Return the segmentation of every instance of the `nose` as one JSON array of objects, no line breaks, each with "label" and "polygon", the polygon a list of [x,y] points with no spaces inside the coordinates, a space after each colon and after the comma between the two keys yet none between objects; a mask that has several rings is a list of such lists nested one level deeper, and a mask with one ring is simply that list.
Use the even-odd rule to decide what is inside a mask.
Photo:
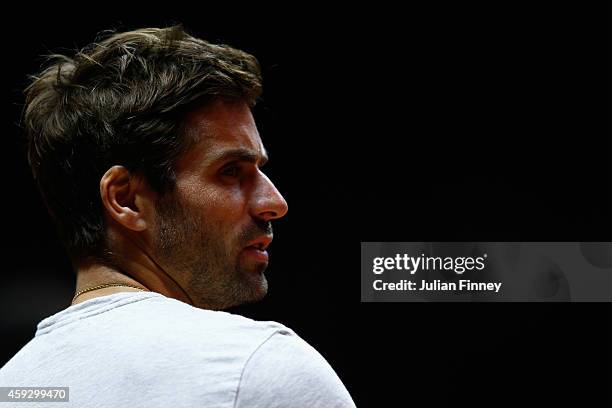
[{"label": "nose", "polygon": [[254,216],[263,220],[266,222],[281,218],[287,213],[288,209],[287,203],[283,197],[269,178],[265,174],[260,171],[259,174],[259,182],[254,199],[254,203],[252,208]]}]

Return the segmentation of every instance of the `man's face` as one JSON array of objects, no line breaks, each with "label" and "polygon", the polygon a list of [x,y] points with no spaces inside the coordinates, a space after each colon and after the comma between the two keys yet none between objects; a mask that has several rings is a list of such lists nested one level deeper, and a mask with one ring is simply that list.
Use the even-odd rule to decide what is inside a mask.
[{"label": "man's face", "polygon": [[[176,163],[176,190],[158,200],[156,207],[156,227],[153,244],[156,261],[187,293],[197,307],[218,310],[261,299],[267,293],[267,282],[264,272],[268,264],[267,253],[263,248],[269,244],[272,236],[271,220],[284,216],[288,209],[285,200],[260,168],[268,159],[249,108],[245,103],[218,100],[188,115],[186,123],[186,137],[194,138],[195,144]],[[260,249],[250,246],[254,242]]]}]

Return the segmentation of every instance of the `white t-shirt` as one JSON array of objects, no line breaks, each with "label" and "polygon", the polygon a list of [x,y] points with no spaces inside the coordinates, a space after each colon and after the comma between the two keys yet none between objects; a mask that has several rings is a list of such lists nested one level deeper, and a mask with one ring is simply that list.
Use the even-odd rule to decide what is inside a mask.
[{"label": "white t-shirt", "polygon": [[[69,403],[54,403],[53,406],[88,408],[93,407],[159,407],[170,408],[193,407],[252,407],[355,407],[348,392],[332,368],[320,354],[290,329],[280,323],[269,321],[257,321],[225,312],[203,310],[154,292],[124,292],[92,299],[72,306],[39,322],[34,338],[19,351],[0,371],[0,387],[69,387]],[[9,403],[0,403],[0,407],[13,406]],[[13,403],[17,407],[23,407],[22,403]],[[39,405],[28,402],[29,407]]]}]

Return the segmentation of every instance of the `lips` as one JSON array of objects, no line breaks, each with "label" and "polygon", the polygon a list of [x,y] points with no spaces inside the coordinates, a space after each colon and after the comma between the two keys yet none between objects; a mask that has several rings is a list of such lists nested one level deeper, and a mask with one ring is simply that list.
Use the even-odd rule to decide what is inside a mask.
[{"label": "lips", "polygon": [[259,249],[254,246],[247,246],[243,251],[243,252],[246,256],[260,262],[268,263],[268,258],[269,257],[267,251],[263,249]]},{"label": "lips", "polygon": [[272,241],[273,237],[272,235],[264,235],[252,241],[247,244],[246,248],[250,248],[252,247],[259,250],[265,251],[269,245]]},{"label": "lips", "polygon": [[248,257],[254,259],[257,261],[267,263],[268,261],[268,254],[266,250],[272,240],[272,235],[265,235],[267,236],[262,236],[250,242],[245,248],[242,252]]}]

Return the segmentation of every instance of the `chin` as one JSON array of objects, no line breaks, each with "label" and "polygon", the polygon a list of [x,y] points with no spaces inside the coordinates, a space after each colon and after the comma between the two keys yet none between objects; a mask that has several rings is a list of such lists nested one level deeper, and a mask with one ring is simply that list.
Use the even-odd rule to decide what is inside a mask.
[{"label": "chin", "polygon": [[258,279],[256,283],[250,282],[251,290],[248,291],[248,296],[245,296],[246,300],[245,301],[250,303],[259,301],[263,299],[266,295],[268,291],[268,282],[263,272],[261,272]]},{"label": "chin", "polygon": [[267,295],[268,289],[268,282],[263,272],[255,275],[251,270],[247,279],[242,279],[234,284],[234,288],[221,299],[217,302],[210,302],[210,299],[202,299],[200,304],[196,306],[203,309],[216,310],[226,310],[232,308],[251,304],[259,302]]},{"label": "chin", "polygon": [[258,275],[258,279],[251,279],[247,282],[243,282],[244,284],[238,295],[234,297],[234,303],[230,306],[235,306],[251,304],[261,301],[267,295],[268,289],[268,283],[265,275],[262,273]]}]

